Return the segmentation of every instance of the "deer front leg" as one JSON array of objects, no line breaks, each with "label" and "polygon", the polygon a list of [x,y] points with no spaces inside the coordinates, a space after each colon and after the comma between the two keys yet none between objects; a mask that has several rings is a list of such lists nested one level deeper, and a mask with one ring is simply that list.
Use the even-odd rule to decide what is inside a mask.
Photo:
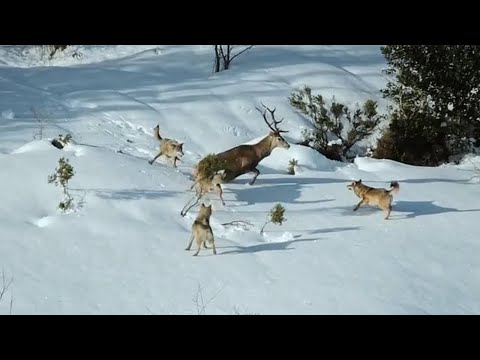
[{"label": "deer front leg", "polygon": [[150,162],[149,160],[149,164],[152,165],[156,160],[158,158],[163,155],[162,151],[160,151]]},{"label": "deer front leg", "polygon": [[251,171],[251,172],[255,173],[255,174],[253,178],[249,183],[251,185],[253,185],[255,182],[257,178],[260,173],[260,171],[256,168]]}]

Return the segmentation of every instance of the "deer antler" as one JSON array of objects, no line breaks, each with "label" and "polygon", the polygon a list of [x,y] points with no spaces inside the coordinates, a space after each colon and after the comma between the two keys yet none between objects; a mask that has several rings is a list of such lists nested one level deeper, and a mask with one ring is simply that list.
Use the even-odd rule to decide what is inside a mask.
[{"label": "deer antler", "polygon": [[[275,119],[275,115],[276,107],[272,110],[266,106],[262,103],[261,104],[265,109],[265,111],[260,110],[257,106],[256,109],[261,113],[264,120],[267,125],[273,132],[282,133],[286,133],[289,131],[279,130],[278,125],[285,119],[283,118],[278,121]],[[267,111],[269,112],[271,117],[273,121],[273,123],[269,123],[266,116]]]}]

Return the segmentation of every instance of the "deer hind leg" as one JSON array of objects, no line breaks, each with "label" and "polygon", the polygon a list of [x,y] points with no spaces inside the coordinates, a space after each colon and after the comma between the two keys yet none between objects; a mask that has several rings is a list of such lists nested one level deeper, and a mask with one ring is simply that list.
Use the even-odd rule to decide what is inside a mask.
[{"label": "deer hind leg", "polygon": [[[195,195],[187,202],[187,203],[181,211],[181,216],[184,217],[185,217],[188,211],[199,203],[201,196]],[[194,202],[189,208],[188,205],[195,199],[196,198],[195,204]]]},{"label": "deer hind leg", "polygon": [[255,174],[253,178],[249,183],[251,185],[253,185],[255,182],[257,178],[260,173],[260,171],[256,168],[251,171],[251,172],[255,173]]},{"label": "deer hind leg", "polygon": [[219,194],[219,196],[222,202],[222,205],[225,206],[225,202],[223,198],[223,192],[222,188],[220,184],[216,184],[215,188],[216,190]]},{"label": "deer hind leg", "polygon": [[163,153],[161,150],[150,162],[149,160],[149,164],[152,165],[156,160],[157,159],[164,154]]},{"label": "deer hind leg", "polygon": [[[200,188],[201,185],[199,184],[200,180],[197,179],[192,185],[190,189],[188,190],[191,191],[196,187],[197,183],[198,184]],[[197,194],[198,197],[198,191],[202,191],[200,190],[196,190]]]}]

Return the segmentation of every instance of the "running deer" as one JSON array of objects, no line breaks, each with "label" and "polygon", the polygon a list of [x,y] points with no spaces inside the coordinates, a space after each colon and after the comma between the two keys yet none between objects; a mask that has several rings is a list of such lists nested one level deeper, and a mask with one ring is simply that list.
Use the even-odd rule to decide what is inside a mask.
[{"label": "running deer", "polygon": [[[224,182],[229,182],[242,175],[248,173],[255,173],[254,178],[249,182],[250,186],[254,184],[260,172],[257,168],[258,164],[265,158],[270,155],[275,148],[279,148],[290,149],[289,143],[280,134],[289,132],[278,128],[278,126],[284,119],[277,121],[275,115],[276,108],[272,110],[267,107],[262,103],[264,110],[257,109],[261,114],[264,120],[271,132],[258,143],[251,145],[243,144],[216,155],[216,157],[225,162],[225,175]],[[194,181],[200,175],[198,169],[201,169],[204,160],[201,160],[194,169],[193,173]],[[272,122],[269,122],[267,118],[267,110],[270,114]]]}]

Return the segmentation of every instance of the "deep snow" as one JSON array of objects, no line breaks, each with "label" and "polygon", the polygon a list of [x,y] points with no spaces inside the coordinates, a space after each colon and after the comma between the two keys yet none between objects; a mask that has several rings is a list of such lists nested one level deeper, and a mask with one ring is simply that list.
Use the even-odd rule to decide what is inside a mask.
[{"label": "deep snow", "polygon": [[[255,108],[262,101],[286,118],[282,127],[290,131],[285,137],[292,143],[300,139],[305,120],[288,105],[287,97],[294,89],[306,84],[329,99],[332,95],[349,105],[373,98],[385,109],[379,90],[386,84],[381,72],[385,65],[378,46],[257,46],[237,59],[231,70],[212,75],[212,46],[79,46],[74,49],[84,54],[79,60],[63,55],[49,62],[39,59],[31,48],[0,46],[0,182],[0,266],[13,281],[0,303],[0,313],[8,313],[12,296],[12,314],[197,314],[201,307],[198,295],[201,286],[207,314],[255,313],[260,314],[479,314],[480,287],[479,234],[478,227],[480,186],[470,169],[480,162],[475,156],[458,166],[449,165],[436,168],[413,167],[387,160],[357,158],[353,164],[335,163],[304,147],[293,144],[289,150],[276,150],[260,164],[261,174],[253,186],[247,185],[252,173],[224,186],[225,208],[214,194],[205,199],[214,206],[212,223],[219,255],[213,257],[210,249],[201,251],[197,259],[185,250],[197,209],[182,218],[179,211],[192,196],[190,175],[193,165],[204,155],[261,139],[268,130]],[[385,221],[380,210],[367,207],[352,211],[358,200],[347,188],[349,181],[360,178],[369,185],[387,188],[392,179],[400,182],[400,192],[396,195],[391,220]],[[72,214],[60,214],[56,209],[62,191],[46,181],[62,155],[68,158],[77,172],[69,185],[80,207]],[[159,123],[162,135],[185,142],[186,154],[177,171],[162,159],[149,166],[148,161],[159,151],[151,130]],[[263,236],[259,232],[269,211],[278,201],[285,206],[287,222],[283,226],[268,225]],[[48,144],[48,139],[71,132],[74,142],[61,151]],[[42,139],[33,139],[39,128],[31,108],[46,119]],[[295,177],[286,173],[289,159],[299,159],[299,169]],[[247,229],[220,225],[235,220],[250,222],[254,226]]]}]

